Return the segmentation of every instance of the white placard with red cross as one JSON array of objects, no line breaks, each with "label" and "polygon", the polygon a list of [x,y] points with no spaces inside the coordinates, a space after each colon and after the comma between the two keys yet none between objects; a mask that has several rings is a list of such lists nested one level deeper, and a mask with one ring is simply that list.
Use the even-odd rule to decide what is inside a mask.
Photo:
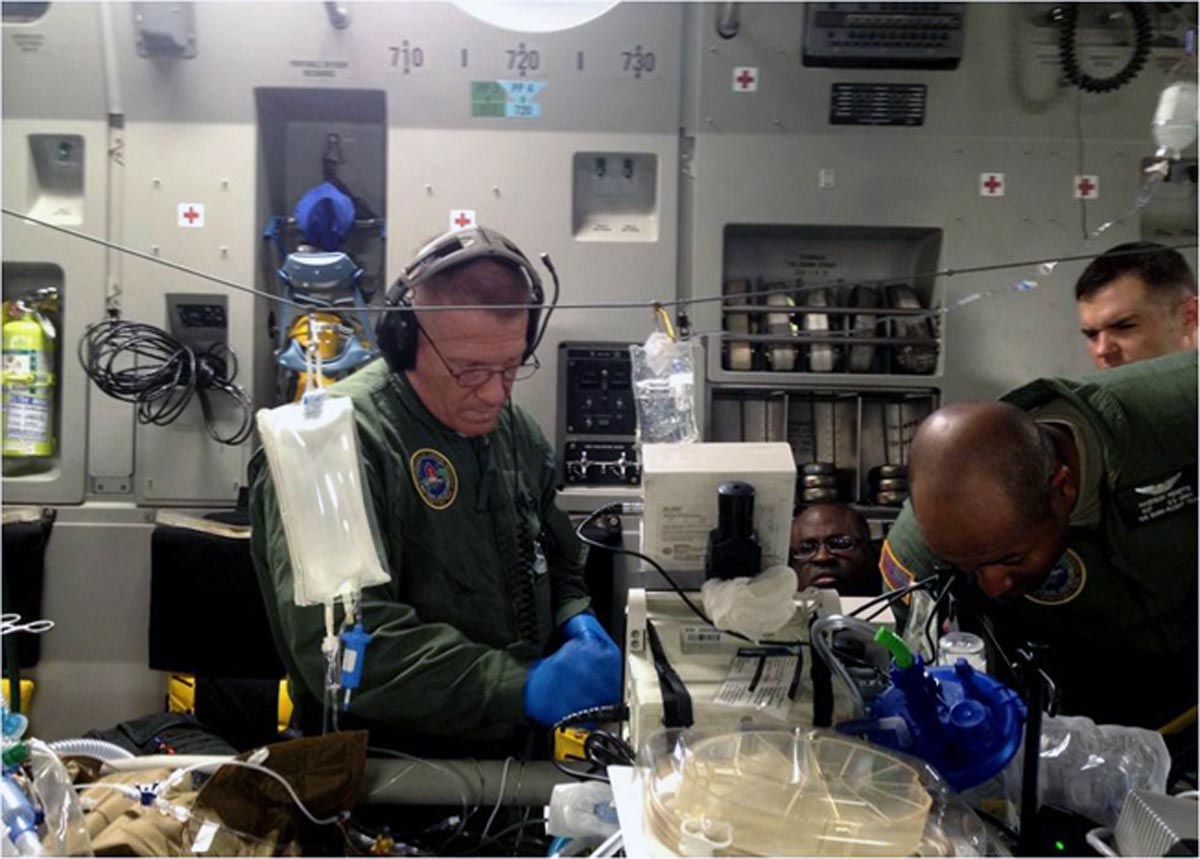
[{"label": "white placard with red cross", "polygon": [[1074,198],[1088,200],[1099,198],[1099,175],[1076,175],[1074,178]]},{"label": "white placard with red cross", "polygon": [[450,210],[449,225],[449,231],[457,231],[470,228],[477,226],[476,215],[476,210]]},{"label": "white placard with red cross", "polygon": [[188,228],[203,228],[205,220],[204,213],[204,204],[193,202],[184,202],[178,204],[177,211],[177,222],[179,227]]},{"label": "white placard with red cross", "polygon": [[732,90],[736,93],[756,92],[758,90],[759,78],[759,71],[758,67],[745,66],[735,66],[733,69],[732,84]]},{"label": "white placard with red cross", "polygon": [[1005,173],[986,172],[980,174],[979,185],[979,195],[985,197],[1002,197],[1005,193]]}]

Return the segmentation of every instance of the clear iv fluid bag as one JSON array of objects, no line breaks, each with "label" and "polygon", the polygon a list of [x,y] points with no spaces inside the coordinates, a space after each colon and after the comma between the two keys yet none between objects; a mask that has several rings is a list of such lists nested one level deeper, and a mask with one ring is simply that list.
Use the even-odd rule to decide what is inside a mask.
[{"label": "clear iv fluid bag", "polygon": [[300,606],[323,604],[368,587],[390,581],[381,564],[365,508],[353,405],[348,397],[327,397],[317,415],[307,414],[303,405],[297,403],[259,411],[255,417],[272,476],[288,546],[293,574],[293,601]]},{"label": "clear iv fluid bag", "polygon": [[1175,81],[1167,86],[1161,95],[1153,120],[1153,135],[1160,154],[1177,160],[1183,151],[1197,139],[1197,83],[1193,81]]},{"label": "clear iv fluid bag", "polygon": [[1184,57],[1169,72],[1152,121],[1152,131],[1159,157],[1180,158],[1181,152],[1193,143],[1197,136],[1197,67],[1195,51],[1195,32],[1190,30]]}]

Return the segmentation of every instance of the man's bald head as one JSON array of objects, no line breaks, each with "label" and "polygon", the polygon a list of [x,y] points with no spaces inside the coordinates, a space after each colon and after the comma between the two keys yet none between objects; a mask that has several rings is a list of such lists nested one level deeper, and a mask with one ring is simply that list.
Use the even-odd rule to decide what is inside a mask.
[{"label": "man's bald head", "polygon": [[1007,403],[991,401],[965,401],[948,405],[930,415],[919,428],[912,445],[910,461],[910,480],[914,508],[917,512],[931,500],[963,505],[964,510],[994,498],[997,490],[1007,503],[1008,512],[1026,524],[1049,516],[1050,481],[1058,464],[1058,458],[1052,441],[1029,414]]},{"label": "man's bald head", "polygon": [[1010,405],[996,402],[959,402],[938,410],[923,422],[914,439],[910,461],[911,504],[922,537],[936,556],[960,569],[973,572],[980,587],[988,597],[1018,596],[1040,587],[1069,542],[1069,515],[1078,493],[1069,465],[1060,460],[1059,451],[1049,434],[1027,414]]}]

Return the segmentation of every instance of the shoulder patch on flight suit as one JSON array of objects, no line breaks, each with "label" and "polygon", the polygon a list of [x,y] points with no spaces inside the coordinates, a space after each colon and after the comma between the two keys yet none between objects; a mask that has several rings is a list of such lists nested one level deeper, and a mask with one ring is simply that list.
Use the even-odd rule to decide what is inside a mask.
[{"label": "shoulder patch on flight suit", "polygon": [[438,451],[430,448],[421,448],[413,453],[410,458],[410,470],[414,485],[422,499],[428,506],[436,510],[446,509],[453,504],[457,496],[458,480],[454,467],[445,455]]},{"label": "shoulder patch on flight suit", "polygon": [[1027,600],[1042,605],[1058,606],[1070,602],[1082,592],[1087,580],[1087,568],[1081,557],[1069,548],[1054,567],[1041,587],[1025,595]]},{"label": "shoulder patch on flight suit", "polygon": [[1196,505],[1198,500],[1197,489],[1197,469],[1194,463],[1173,474],[1164,475],[1164,479],[1147,484],[1117,491],[1114,496],[1118,510],[1126,527],[1134,528]]},{"label": "shoulder patch on flight suit", "polygon": [[[900,589],[912,584],[915,579],[914,574],[896,558],[888,541],[884,540],[882,548],[879,565],[881,575],[886,585],[893,590]],[[907,602],[908,598],[906,595],[903,599]]]}]

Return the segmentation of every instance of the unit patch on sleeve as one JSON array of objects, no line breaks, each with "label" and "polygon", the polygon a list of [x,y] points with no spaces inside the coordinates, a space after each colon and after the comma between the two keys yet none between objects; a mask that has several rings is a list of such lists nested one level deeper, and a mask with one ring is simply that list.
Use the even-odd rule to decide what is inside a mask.
[{"label": "unit patch on sleeve", "polygon": [[[886,539],[882,548],[879,565],[880,572],[886,586],[893,590],[901,589],[913,583],[915,576],[895,556],[889,543]],[[908,598],[906,595],[903,599],[907,602]]]},{"label": "unit patch on sleeve", "polygon": [[414,484],[423,501],[430,507],[436,510],[441,510],[451,506],[457,497],[458,481],[455,469],[446,456],[439,451],[429,448],[422,448],[413,453],[410,458],[410,470]]},{"label": "unit patch on sleeve", "polygon": [[1087,568],[1080,556],[1068,548],[1064,555],[1052,569],[1044,583],[1036,590],[1026,594],[1026,599],[1041,605],[1059,606],[1068,603],[1081,593],[1087,581]]}]

